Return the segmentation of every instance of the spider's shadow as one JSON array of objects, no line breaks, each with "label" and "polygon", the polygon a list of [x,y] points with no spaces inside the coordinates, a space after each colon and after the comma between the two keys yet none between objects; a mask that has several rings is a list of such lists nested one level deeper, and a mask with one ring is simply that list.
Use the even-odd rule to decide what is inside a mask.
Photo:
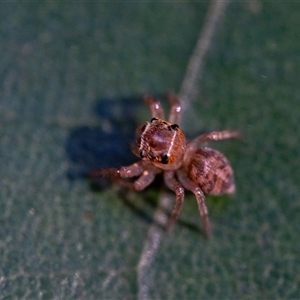
[{"label": "spider's shadow", "polygon": [[136,116],[143,102],[141,97],[135,97],[107,98],[101,99],[95,104],[94,109],[96,116],[99,120],[99,126],[80,126],[71,130],[66,143],[66,153],[71,164],[67,174],[70,179],[74,179],[85,178],[90,170],[111,167],[118,167],[134,163],[137,159],[130,150],[130,146],[134,141],[134,135],[138,122]]},{"label": "spider's shadow", "polygon": [[[92,170],[104,168],[126,166],[138,161],[138,158],[134,156],[130,150],[130,145],[135,141],[135,131],[139,123],[137,117],[144,104],[142,96],[133,96],[131,97],[124,97],[99,99],[95,105],[94,109],[100,124],[99,126],[80,126],[71,130],[66,142],[66,151],[70,164],[67,176],[73,180],[87,178],[87,174]],[[154,221],[152,217],[129,197],[129,193],[120,188],[121,197],[125,205],[128,207],[143,219],[150,223]],[[110,184],[106,179],[101,178],[92,181],[90,184],[92,191],[98,191],[104,189]],[[198,227],[191,223],[179,219],[177,223],[193,231],[203,233]],[[147,197],[147,193],[144,193],[145,202],[154,210],[157,206],[157,201],[153,201],[153,198]],[[158,178],[148,189],[162,189],[161,178]]]}]

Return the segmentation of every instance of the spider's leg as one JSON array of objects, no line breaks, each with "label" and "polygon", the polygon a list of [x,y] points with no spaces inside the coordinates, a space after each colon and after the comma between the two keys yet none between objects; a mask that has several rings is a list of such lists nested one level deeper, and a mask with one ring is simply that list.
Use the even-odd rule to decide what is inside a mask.
[{"label": "spider's leg", "polygon": [[157,168],[155,169],[157,170],[144,170],[140,177],[138,178],[134,181],[128,181],[123,178],[114,178],[113,181],[117,184],[121,186],[130,190],[139,191],[143,190],[148,186],[154,181],[156,175],[162,171]]},{"label": "spider's leg", "polygon": [[189,144],[191,147],[195,147],[197,148],[199,144],[204,143],[210,141],[216,141],[233,138],[238,138],[240,137],[240,133],[237,131],[223,130],[225,131],[214,131],[207,133],[201,135],[193,139]]},{"label": "spider's leg", "polygon": [[163,108],[162,107],[160,102],[155,98],[150,96],[146,96],[144,99],[145,103],[149,106],[150,109],[152,114],[152,118],[154,118],[165,119],[164,112]]},{"label": "spider's leg", "polygon": [[165,171],[164,174],[164,181],[168,188],[175,192],[176,196],[176,201],[170,217],[167,224],[167,229],[169,229],[177,219],[182,207],[184,200],[184,189],[180,182],[178,182],[175,178],[175,172],[173,171]]},{"label": "spider's leg", "polygon": [[188,143],[187,148],[184,159],[186,164],[188,163],[187,161],[199,147],[202,144],[209,141],[216,141],[233,138],[239,138],[241,134],[237,131],[224,130],[226,131],[215,131],[203,134],[195,138],[190,142]]},{"label": "spider's leg", "polygon": [[139,161],[139,162],[132,164],[132,165],[119,168],[111,168],[95,170],[89,172],[88,177],[91,178],[103,177],[110,178],[129,178],[141,175],[144,170],[143,161]]},{"label": "spider's leg", "polygon": [[173,124],[180,124],[182,111],[181,105],[178,99],[174,94],[171,93],[168,95],[169,101],[171,104],[171,109],[169,117],[169,122]]},{"label": "spider's leg", "polygon": [[207,207],[205,201],[205,197],[202,191],[199,187],[196,187],[191,190],[195,195],[197,201],[198,207],[199,212],[203,221],[204,230],[206,237],[209,237],[211,234],[211,226]]},{"label": "spider's leg", "polygon": [[151,184],[154,180],[156,175],[162,172],[163,171],[159,169],[154,166],[149,164],[145,169],[138,179],[133,182],[133,186],[136,191],[140,191],[144,189]]},{"label": "spider's leg", "polygon": [[195,196],[197,201],[198,207],[199,212],[201,216],[203,222],[204,230],[206,237],[209,237],[211,233],[211,226],[207,207],[205,201],[205,197],[203,192],[192,180],[187,177],[183,169],[180,170],[176,172],[180,181],[184,187],[192,192]]},{"label": "spider's leg", "polygon": [[237,131],[223,130],[225,131],[215,131],[203,134],[195,138],[192,142],[203,143],[209,141],[215,141],[233,138],[238,138],[240,137],[240,133]]},{"label": "spider's leg", "polygon": [[[129,166],[119,168],[112,168],[96,170],[92,171],[88,174],[89,178],[93,178],[104,177],[108,178],[112,180],[118,184],[126,188],[131,189],[138,191],[142,190],[152,183],[156,175],[162,171],[151,164],[145,161],[140,161]],[[126,182],[125,178],[130,178],[138,176],[141,176],[133,182],[127,181]]]}]

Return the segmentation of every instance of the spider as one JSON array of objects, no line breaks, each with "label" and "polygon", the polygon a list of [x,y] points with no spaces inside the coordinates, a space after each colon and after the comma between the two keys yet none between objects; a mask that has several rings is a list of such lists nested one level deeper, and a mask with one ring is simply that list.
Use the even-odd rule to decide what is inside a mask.
[{"label": "spider", "polygon": [[[240,137],[238,131],[215,131],[203,134],[188,143],[183,132],[178,125],[182,112],[180,103],[175,95],[168,95],[171,106],[170,114],[168,121],[165,121],[164,111],[160,103],[156,98],[149,96],[145,97],[145,102],[150,108],[152,115],[152,119],[137,130],[137,139],[132,148],[133,153],[142,159],[131,165],[118,168],[110,168],[91,171],[89,174],[89,178],[107,177],[115,180],[122,185],[137,191],[141,191],[151,184],[159,173],[163,173],[164,181],[166,186],[175,193],[176,197],[175,204],[170,217],[167,223],[168,230],[179,216],[184,200],[185,189],[191,191],[195,196],[197,201],[199,212],[203,220],[204,232],[207,237],[211,234],[211,227],[207,207],[205,201],[205,194],[215,195],[232,194],[235,190],[233,171],[228,160],[223,154],[216,150],[206,147],[199,147],[206,142]],[[130,182],[124,179],[133,177],[137,177],[136,181]]]}]

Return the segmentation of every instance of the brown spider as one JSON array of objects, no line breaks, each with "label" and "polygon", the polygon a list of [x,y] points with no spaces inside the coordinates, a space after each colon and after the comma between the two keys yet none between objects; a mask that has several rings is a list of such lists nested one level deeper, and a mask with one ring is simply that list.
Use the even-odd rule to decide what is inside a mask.
[{"label": "brown spider", "polygon": [[[131,150],[142,159],[131,165],[118,168],[101,169],[90,172],[89,177],[93,178],[98,177],[108,177],[116,180],[122,185],[133,189],[139,191],[144,189],[153,182],[157,174],[164,172],[164,181],[167,187],[171,189],[176,195],[176,201],[167,225],[169,229],[180,213],[184,200],[184,193],[185,189],[191,191],[195,196],[198,204],[198,208],[204,224],[204,230],[207,237],[211,232],[210,222],[204,194],[218,195],[225,194],[232,194],[235,190],[233,171],[226,157],[218,151],[210,148],[200,148],[200,145],[209,141],[214,141],[238,137],[239,133],[235,131],[215,131],[200,135],[188,143],[182,131],[177,124],[180,120],[181,114],[181,107],[177,98],[173,95],[169,95],[169,100],[171,104],[171,110],[168,122],[164,120],[164,111],[159,101],[152,97],[146,97],[145,102],[149,106],[152,113],[152,119],[139,129],[136,143]],[[138,177],[134,182],[125,181],[124,178],[131,178]]]}]

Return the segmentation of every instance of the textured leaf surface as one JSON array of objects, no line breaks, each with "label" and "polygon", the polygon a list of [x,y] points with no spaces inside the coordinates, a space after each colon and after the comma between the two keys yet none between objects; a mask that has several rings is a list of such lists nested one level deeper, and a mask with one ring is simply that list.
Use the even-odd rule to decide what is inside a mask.
[{"label": "textured leaf surface", "polygon": [[[137,268],[156,209],[160,188],[156,186],[141,193],[121,193],[113,185],[95,193],[84,179],[69,180],[67,174],[74,161],[69,160],[66,144],[75,129],[84,128],[82,136],[97,134],[91,128],[111,129],[102,116],[93,111],[106,99],[121,99],[111,110],[113,116],[118,114],[120,106],[128,104],[129,95],[140,95],[145,92],[158,93],[179,89],[191,54],[202,26],[208,3],[88,3],[39,3],[2,3],[0,11],[0,72],[2,87],[0,91],[0,149],[2,165],[0,171],[0,253],[0,299],[22,298],[93,299],[135,299],[140,289]],[[298,82],[300,65],[299,20],[297,3],[256,2],[229,4],[205,61],[199,99],[185,115],[188,120],[186,130],[191,133],[225,129],[239,129],[243,134],[242,142],[230,141],[213,144],[228,156],[235,170],[237,189],[235,197],[208,197],[207,201],[213,226],[213,239],[206,241],[198,229],[201,225],[194,197],[188,193],[180,219],[171,232],[164,235],[152,264],[148,285],[149,297],[162,299],[205,298],[255,299],[297,298],[299,294],[299,218],[300,210],[299,187],[299,149],[300,90]],[[138,103],[135,107],[138,122],[149,118],[149,112]],[[120,126],[127,133],[133,118],[126,112]]]}]

